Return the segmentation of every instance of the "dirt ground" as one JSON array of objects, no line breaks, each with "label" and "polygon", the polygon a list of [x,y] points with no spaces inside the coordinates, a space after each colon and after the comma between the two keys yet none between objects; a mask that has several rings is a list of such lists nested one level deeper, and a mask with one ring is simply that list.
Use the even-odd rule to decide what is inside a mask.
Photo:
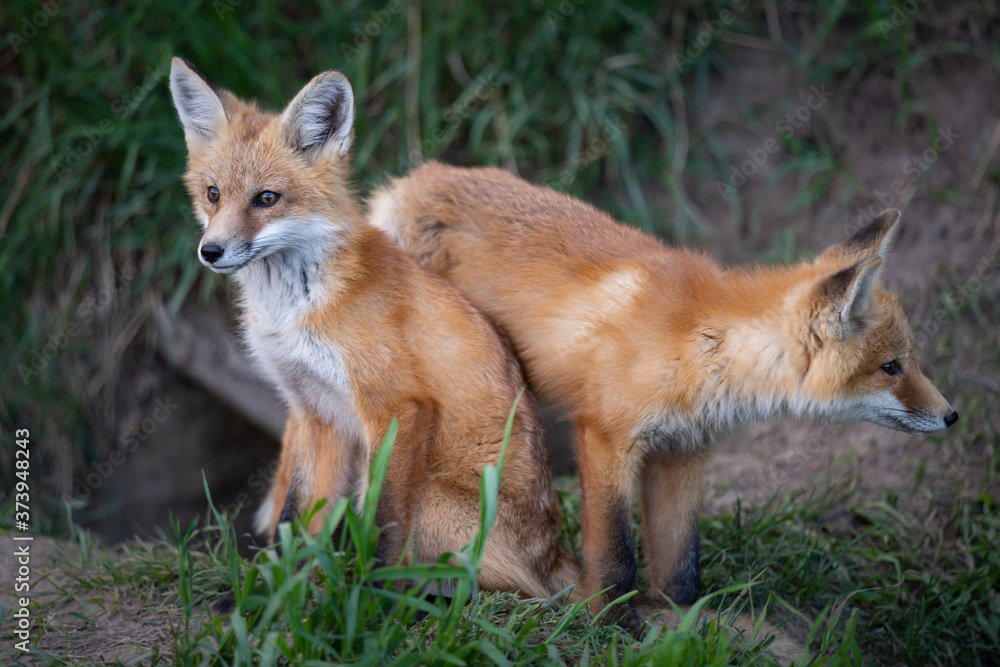
[{"label": "dirt ground", "polygon": [[[91,590],[68,601],[60,591],[73,580],[74,570],[63,564],[75,562],[78,551],[74,545],[37,535],[31,543],[31,594],[42,608],[34,611],[31,621],[31,641],[38,640],[40,630],[43,637],[36,648],[72,664],[80,662],[109,663],[118,660],[126,663],[138,660],[147,665],[152,654],[157,654],[169,664],[173,648],[172,628],[183,628],[183,612],[175,603],[155,597],[146,599],[134,594],[119,595],[108,590]],[[10,535],[0,535],[0,601],[12,610],[18,609],[14,595],[15,543]],[[0,658],[10,664],[24,664],[25,656],[12,648],[12,642],[4,641],[0,648]]]}]

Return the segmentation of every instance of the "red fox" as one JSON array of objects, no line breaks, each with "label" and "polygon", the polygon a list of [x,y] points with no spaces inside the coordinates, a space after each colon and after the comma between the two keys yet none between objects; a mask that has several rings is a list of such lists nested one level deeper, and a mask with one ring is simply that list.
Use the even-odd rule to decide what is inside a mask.
[{"label": "red fox", "polygon": [[697,521],[703,467],[711,442],[734,429],[779,415],[870,421],[913,434],[932,433],[954,424],[958,415],[920,370],[911,330],[898,301],[879,287],[879,270],[898,229],[899,211],[887,210],[844,243],[831,247],[814,259],[790,266],[724,269],[701,254],[671,247],[569,196],[530,184],[498,168],[466,169],[430,163],[389,184],[370,201],[370,220],[423,265],[450,280],[510,338],[537,396],[562,407],[574,418],[582,505],[584,566],[582,596],[610,588],[609,594],[592,602],[594,610],[632,589],[637,566],[629,517],[634,484],[638,481],[643,540],[652,594],[664,593],[682,605],[697,598],[699,579]]},{"label": "red fox", "polygon": [[[498,463],[508,414],[525,382],[518,363],[492,324],[449,284],[404,254],[384,233],[367,224],[349,182],[355,102],[350,82],[338,71],[321,72],[279,113],[269,113],[211,84],[188,63],[174,57],[169,82],[188,148],[188,166],[184,179],[204,232],[197,250],[201,262],[215,273],[234,274],[242,296],[242,325],[251,354],[290,407],[280,470],[260,522],[272,535],[279,520],[288,521],[316,500],[364,493],[367,468],[394,417],[400,425],[375,520],[382,529],[376,554],[382,563],[397,563],[410,539],[418,559],[433,562],[441,553],[459,550],[475,536],[480,524],[479,483],[484,465]],[[533,400],[526,395],[517,408],[502,477],[496,521],[481,564],[480,585],[485,590],[518,590],[529,596],[550,597],[576,581],[580,565],[557,543],[561,520],[550,471],[545,438]]]}]

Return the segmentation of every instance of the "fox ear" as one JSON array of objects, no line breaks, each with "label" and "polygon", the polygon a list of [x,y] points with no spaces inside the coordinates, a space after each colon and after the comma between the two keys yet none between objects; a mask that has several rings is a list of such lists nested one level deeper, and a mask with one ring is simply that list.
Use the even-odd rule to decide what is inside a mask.
[{"label": "fox ear", "polygon": [[189,146],[201,144],[211,141],[228,122],[223,104],[213,85],[206,79],[188,62],[178,57],[174,57],[171,64],[170,81],[171,94],[185,133],[185,139]]},{"label": "fox ear", "polygon": [[855,257],[867,257],[876,256],[884,260],[896,238],[900,229],[899,222],[901,215],[897,209],[885,209],[865,227],[861,229],[842,245],[845,251]]},{"label": "fox ear", "polygon": [[818,317],[826,320],[825,324],[834,338],[841,339],[848,337],[858,328],[863,317],[869,309],[882,262],[880,257],[866,259],[821,280],[816,289],[815,297],[818,301]]},{"label": "fox ear", "polygon": [[846,241],[827,250],[824,255],[836,255],[841,258],[853,261],[865,258],[879,258],[884,260],[898,235],[900,228],[899,222],[901,214],[897,209],[885,209],[877,217],[855,233]]},{"label": "fox ear", "polygon": [[346,77],[339,71],[327,71],[318,75],[304,87],[288,105],[281,116],[281,128],[291,145],[297,150],[311,157],[317,153],[332,150],[337,157],[347,154],[352,142],[354,115],[354,98],[351,86]]}]

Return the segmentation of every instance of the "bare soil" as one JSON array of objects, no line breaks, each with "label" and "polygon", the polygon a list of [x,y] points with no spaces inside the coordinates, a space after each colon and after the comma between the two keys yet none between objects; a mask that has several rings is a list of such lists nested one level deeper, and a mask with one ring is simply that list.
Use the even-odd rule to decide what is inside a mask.
[{"label": "bare soil", "polygon": [[[169,664],[173,649],[173,628],[183,628],[184,620],[182,611],[177,605],[156,596],[146,600],[133,593],[119,594],[119,589],[93,590],[68,599],[62,592],[73,581],[74,569],[67,564],[76,560],[76,549],[72,544],[37,535],[30,544],[31,595],[38,604],[31,608],[31,641],[41,639],[36,648],[72,664],[84,663],[107,664],[115,661],[148,663],[151,655],[158,655]],[[0,601],[13,611],[18,608],[14,592],[15,562],[14,555],[15,543],[10,535],[0,535]],[[12,647],[13,642],[5,640],[0,649],[0,657],[15,664],[28,664],[29,658]],[[30,661],[43,664],[39,656],[31,656]]]}]

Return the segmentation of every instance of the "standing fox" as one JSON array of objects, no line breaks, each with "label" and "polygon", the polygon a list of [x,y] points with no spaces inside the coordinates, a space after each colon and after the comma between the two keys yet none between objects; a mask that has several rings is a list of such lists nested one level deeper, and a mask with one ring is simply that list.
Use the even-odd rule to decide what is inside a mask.
[{"label": "standing fox", "polygon": [[[492,325],[451,286],[407,257],[385,234],[366,223],[348,183],[354,112],[354,94],[345,76],[333,70],[317,75],[280,114],[267,113],[210,84],[185,61],[174,57],[169,83],[189,151],[185,181],[204,231],[198,250],[202,263],[216,273],[233,273],[242,291],[243,328],[253,357],[290,406],[280,470],[260,522],[272,535],[279,520],[287,522],[318,499],[347,496],[357,484],[363,497],[368,466],[394,417],[400,425],[375,519],[382,530],[376,554],[383,563],[398,562],[409,539],[421,560],[433,560],[470,542],[480,526],[479,483],[483,466],[498,463],[508,414],[524,381],[518,364]],[[519,590],[530,596],[550,596],[576,581],[579,565],[557,542],[560,520],[543,432],[532,399],[524,398],[516,411],[501,483],[496,521],[481,564],[480,585],[487,590]]]},{"label": "standing fox", "polygon": [[[530,385],[542,399],[561,405],[574,418],[583,515],[584,597],[610,587],[610,593],[591,602],[595,610],[633,588],[636,564],[630,521],[632,486],[638,481],[650,587],[685,605],[695,600],[699,586],[697,519],[704,465],[710,444],[728,431],[779,415],[870,421],[913,434],[931,433],[953,425],[959,416],[919,369],[911,330],[897,300],[879,287],[879,270],[897,230],[899,211],[887,210],[849,240],[795,266],[726,270],[698,253],[671,248],[569,196],[529,184],[500,169],[462,169],[431,163],[390,184],[371,200],[371,220],[425,266],[450,280],[508,335],[527,372]],[[630,626],[638,622],[634,606],[621,621]]]}]

